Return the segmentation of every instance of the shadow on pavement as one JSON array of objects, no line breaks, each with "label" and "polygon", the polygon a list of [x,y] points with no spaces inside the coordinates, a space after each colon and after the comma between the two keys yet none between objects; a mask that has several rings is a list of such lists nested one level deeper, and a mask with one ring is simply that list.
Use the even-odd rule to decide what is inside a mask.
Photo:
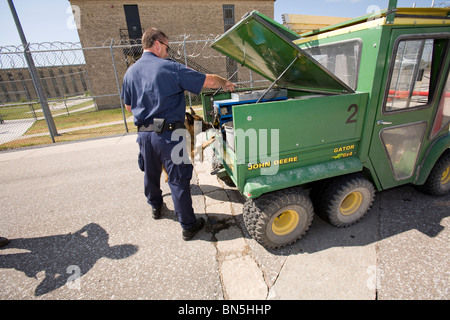
[{"label": "shadow on pavement", "polygon": [[0,268],[13,268],[26,274],[29,278],[33,277],[37,279],[37,274],[43,271],[45,272],[45,277],[38,285],[35,290],[35,296],[40,296],[50,292],[70,282],[76,280],[90,271],[97,261],[101,258],[106,257],[112,259],[124,259],[129,257],[137,252],[138,247],[134,245],[128,244],[119,245],[110,247],[108,243],[109,235],[102,227],[94,223],[90,223],[74,233],[33,238],[25,238],[11,239],[10,243],[0,249],[21,249],[29,251],[24,253],[4,254],[0,255]]}]

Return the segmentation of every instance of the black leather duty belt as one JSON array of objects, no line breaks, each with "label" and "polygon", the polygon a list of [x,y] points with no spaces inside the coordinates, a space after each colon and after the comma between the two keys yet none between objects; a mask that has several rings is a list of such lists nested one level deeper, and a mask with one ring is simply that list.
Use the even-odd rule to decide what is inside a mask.
[{"label": "black leather duty belt", "polygon": [[[162,131],[161,132],[167,131],[171,131],[182,128],[185,128],[184,123],[181,123],[177,122],[179,123],[174,123],[164,124],[164,127]],[[154,124],[150,124],[146,126],[144,125],[139,125],[138,128],[138,132],[150,132],[155,131],[155,126]]]}]

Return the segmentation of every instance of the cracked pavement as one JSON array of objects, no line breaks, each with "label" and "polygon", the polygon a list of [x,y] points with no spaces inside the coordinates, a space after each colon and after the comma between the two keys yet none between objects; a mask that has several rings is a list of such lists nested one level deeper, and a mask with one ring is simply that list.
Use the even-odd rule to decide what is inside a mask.
[{"label": "cracked pavement", "polygon": [[245,230],[242,217],[243,198],[235,188],[228,186],[210,174],[210,163],[195,163],[191,186],[194,209],[198,216],[208,217],[206,227],[189,242],[182,241],[180,227],[175,218],[169,187],[161,183],[166,207],[161,220],[153,220],[143,192],[143,173],[138,170],[136,134],[11,151],[0,152],[0,198],[2,205],[0,212],[0,235],[11,239],[11,243],[0,249],[0,299],[193,299],[197,300],[334,299],[450,299],[450,259],[449,252],[450,197],[436,198],[421,194],[409,185],[378,193],[372,209],[362,221],[352,227],[341,229],[329,225],[316,216],[308,233],[295,244],[276,250],[267,250],[252,239]]}]

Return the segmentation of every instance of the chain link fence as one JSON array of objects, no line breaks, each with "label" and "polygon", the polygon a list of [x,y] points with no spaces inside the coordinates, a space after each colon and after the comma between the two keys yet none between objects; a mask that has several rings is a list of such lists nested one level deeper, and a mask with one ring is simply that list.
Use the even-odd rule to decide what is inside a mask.
[{"label": "chain link fence", "polygon": [[[21,46],[12,46],[0,47],[0,150],[58,142],[93,138],[121,134],[136,130],[133,121],[133,116],[125,110],[120,95],[122,80],[127,68],[140,58],[143,49],[140,44],[122,40],[117,41],[111,40],[97,47],[83,48],[80,43],[64,43],[60,42],[32,44],[25,48]],[[268,86],[268,81],[210,48],[210,44],[216,39],[212,36],[193,39],[189,36],[181,36],[169,42],[171,58],[200,72],[218,74],[235,82],[241,87]],[[42,104],[38,97],[25,57],[25,50],[31,53],[43,92],[57,133],[53,134],[49,127],[48,119],[44,116]],[[200,96],[186,92],[185,96],[188,109],[191,105],[197,113],[202,114],[201,101]]]}]

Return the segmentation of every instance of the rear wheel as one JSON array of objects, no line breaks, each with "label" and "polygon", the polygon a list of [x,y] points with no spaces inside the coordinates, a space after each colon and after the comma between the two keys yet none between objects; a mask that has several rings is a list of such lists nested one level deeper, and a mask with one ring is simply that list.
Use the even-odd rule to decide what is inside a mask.
[{"label": "rear wheel", "polygon": [[447,151],[440,157],[431,171],[424,185],[418,186],[419,190],[425,193],[435,196],[442,196],[448,194],[450,191],[450,151]]},{"label": "rear wheel", "polygon": [[284,246],[293,243],[301,238],[309,228],[312,222],[313,216],[313,207],[311,201],[304,191],[300,188],[290,188],[283,190],[277,191],[263,195],[256,199],[248,199],[244,206],[244,223],[250,235],[257,241],[266,247],[275,248]]},{"label": "rear wheel", "polygon": [[328,185],[322,191],[317,202],[317,212],[320,217],[335,226],[340,227],[347,227],[357,222],[368,212],[372,205],[375,194],[375,190],[371,182],[358,174],[348,176],[340,177],[330,181]]}]

